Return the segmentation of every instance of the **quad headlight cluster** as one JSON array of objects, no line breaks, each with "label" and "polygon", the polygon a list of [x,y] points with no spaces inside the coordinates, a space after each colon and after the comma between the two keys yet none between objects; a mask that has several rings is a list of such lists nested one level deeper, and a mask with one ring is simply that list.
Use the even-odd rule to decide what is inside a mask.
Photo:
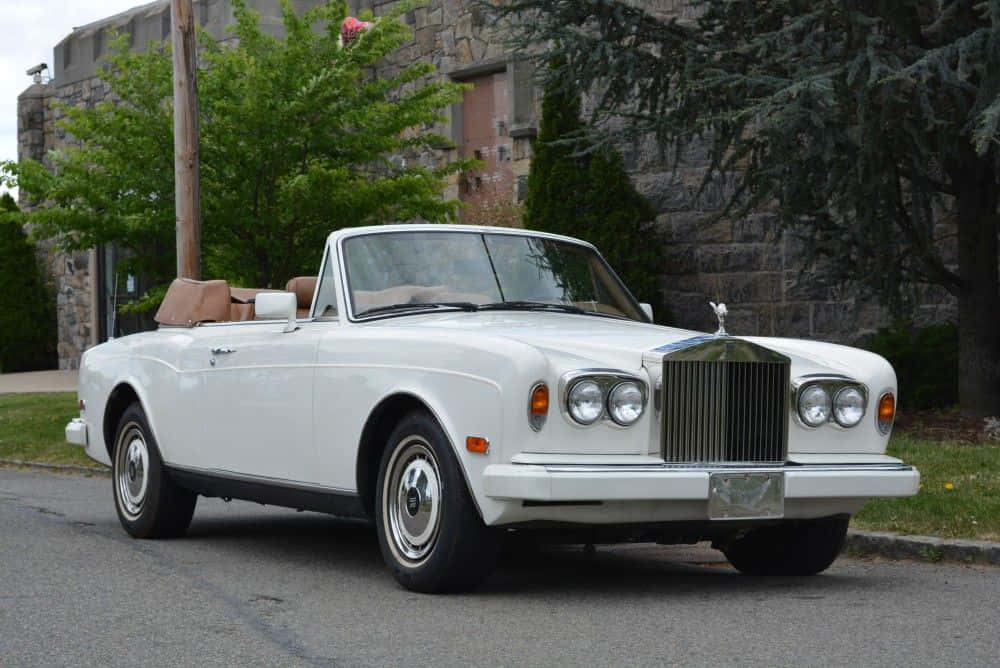
[{"label": "quad headlight cluster", "polygon": [[581,425],[591,425],[603,418],[608,419],[621,426],[631,426],[639,420],[645,411],[647,396],[646,387],[641,381],[624,376],[612,375],[587,375],[572,380],[568,383],[565,398],[566,411],[573,421]]},{"label": "quad headlight cluster", "polygon": [[798,387],[796,397],[796,406],[798,417],[803,424],[809,427],[818,427],[831,421],[845,428],[855,427],[863,419],[867,409],[867,391],[864,386],[846,379],[825,378],[814,380],[807,380]]}]

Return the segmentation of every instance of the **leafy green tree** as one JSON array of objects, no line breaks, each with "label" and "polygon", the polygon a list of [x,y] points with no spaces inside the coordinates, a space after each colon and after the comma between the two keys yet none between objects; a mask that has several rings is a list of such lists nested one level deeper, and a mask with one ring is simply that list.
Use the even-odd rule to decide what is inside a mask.
[{"label": "leafy green tree", "polygon": [[[341,25],[348,13],[345,1],[331,1],[298,15],[288,0],[281,0],[286,37],[279,39],[262,33],[258,15],[241,0],[233,0],[235,43],[219,44],[203,33],[199,37],[199,95],[204,275],[260,287],[280,287],[291,276],[316,272],[325,237],[337,228],[420,217],[434,221],[449,220],[457,211],[457,203],[440,197],[448,174],[462,168],[462,162],[443,166],[396,158],[440,146],[447,140],[423,130],[441,119],[442,110],[462,99],[463,85],[429,80],[433,65],[413,62],[387,78],[373,75],[374,66],[412,38],[399,16],[421,2],[403,2],[359,31],[345,45],[340,42]],[[130,270],[161,284],[173,277],[175,264],[175,219],[173,199],[172,66],[167,45],[157,45],[141,53],[131,53],[126,35],[116,38],[108,64],[101,74],[115,98],[91,108],[68,108],[60,126],[77,142],[49,155],[53,170],[33,161],[6,166],[36,208],[28,214],[39,236],[57,236],[68,248],[82,249],[109,242],[126,251]]]},{"label": "leafy green tree", "polygon": [[[1000,136],[1000,0],[898,0],[891,2],[852,0],[693,0],[680,19],[646,12],[641,3],[612,0],[511,0],[495,10],[509,18],[514,41],[524,46],[546,45],[539,60],[555,64],[553,80],[573,81],[596,94],[595,127],[609,127],[609,121],[626,118],[622,133],[654,136],[664,151],[675,157],[693,139],[705,140],[711,152],[707,180],[721,173],[736,177],[739,185],[725,213],[737,215],[775,207],[782,222],[807,239],[807,259],[824,258],[832,278],[856,284],[904,313],[915,285],[937,285],[954,295],[959,307],[960,404],[971,413],[1000,415],[1000,291],[998,287],[998,140]],[[945,256],[939,225],[942,212],[949,212],[957,229],[957,257]]]},{"label": "leafy green tree", "polygon": [[22,229],[24,218],[13,199],[7,192],[0,199],[0,284],[3,288],[0,292],[0,372],[19,372],[54,368],[56,364],[56,333],[55,300],[47,286],[35,254],[35,249]]},{"label": "leafy green tree", "polygon": [[658,322],[667,322],[670,314],[663,300],[659,280],[662,255],[654,224],[655,213],[649,203],[634,188],[625,169],[621,154],[608,146],[590,146],[582,149],[577,141],[585,128],[581,120],[580,93],[575,87],[552,83],[547,88],[542,104],[542,117],[528,180],[528,190],[524,208],[524,223],[527,228],[578,237],[594,244],[640,301],[651,303]]}]

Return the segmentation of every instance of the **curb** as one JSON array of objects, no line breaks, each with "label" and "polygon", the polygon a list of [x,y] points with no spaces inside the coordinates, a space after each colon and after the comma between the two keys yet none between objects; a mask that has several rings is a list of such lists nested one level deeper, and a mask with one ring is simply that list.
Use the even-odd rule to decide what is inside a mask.
[{"label": "curb", "polygon": [[982,564],[1000,566],[1000,543],[985,541],[961,539],[946,539],[937,537],[902,535],[889,532],[879,532],[850,529],[845,540],[844,551],[851,555],[866,556],[879,556],[891,559],[906,559],[934,563],[942,561]]},{"label": "curb", "polygon": [[75,465],[51,464],[9,459],[0,459],[0,466],[8,466],[39,470],[53,471],[71,473],[80,473],[105,477],[110,477],[110,469],[106,467],[94,467]]}]

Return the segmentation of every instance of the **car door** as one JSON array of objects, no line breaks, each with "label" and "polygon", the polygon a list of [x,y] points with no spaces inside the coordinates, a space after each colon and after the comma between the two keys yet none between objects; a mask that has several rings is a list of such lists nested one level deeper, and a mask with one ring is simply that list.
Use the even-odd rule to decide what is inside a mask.
[{"label": "car door", "polygon": [[316,354],[323,323],[300,321],[297,331],[283,332],[284,323],[253,321],[207,326],[188,354],[193,363],[200,357],[198,395],[191,408],[199,417],[195,437],[202,451],[199,460],[213,471],[278,481],[316,483],[316,454],[313,442],[313,400]]}]

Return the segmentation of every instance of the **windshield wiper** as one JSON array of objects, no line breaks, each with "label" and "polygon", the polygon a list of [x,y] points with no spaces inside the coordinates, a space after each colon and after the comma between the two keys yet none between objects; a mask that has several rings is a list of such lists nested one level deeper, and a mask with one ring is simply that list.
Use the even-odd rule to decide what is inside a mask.
[{"label": "windshield wiper", "polygon": [[477,310],[524,310],[531,311],[554,310],[575,314],[581,314],[623,320],[633,321],[633,319],[626,316],[600,312],[600,311],[584,309],[570,304],[515,300],[513,301],[492,303],[479,305]]},{"label": "windshield wiper", "polygon": [[511,301],[499,302],[479,305],[477,310],[523,310],[530,311],[553,310],[576,314],[584,314],[595,313],[573,305],[560,303],[541,302],[518,300]]},{"label": "windshield wiper", "polygon": [[474,311],[478,310],[478,306],[470,302],[419,302],[415,303],[400,303],[375,307],[367,309],[356,314],[358,317],[380,313],[408,310],[421,310],[431,308],[439,308],[443,307],[454,308],[466,311]]},{"label": "windshield wiper", "polygon": [[370,308],[356,314],[357,317],[397,311],[421,310],[441,308],[453,308],[468,312],[498,310],[533,311],[556,311],[566,313],[588,315],[628,320],[629,318],[586,309],[570,304],[521,300],[508,301],[483,304],[477,304],[470,302],[431,302],[401,303],[381,306]]}]

